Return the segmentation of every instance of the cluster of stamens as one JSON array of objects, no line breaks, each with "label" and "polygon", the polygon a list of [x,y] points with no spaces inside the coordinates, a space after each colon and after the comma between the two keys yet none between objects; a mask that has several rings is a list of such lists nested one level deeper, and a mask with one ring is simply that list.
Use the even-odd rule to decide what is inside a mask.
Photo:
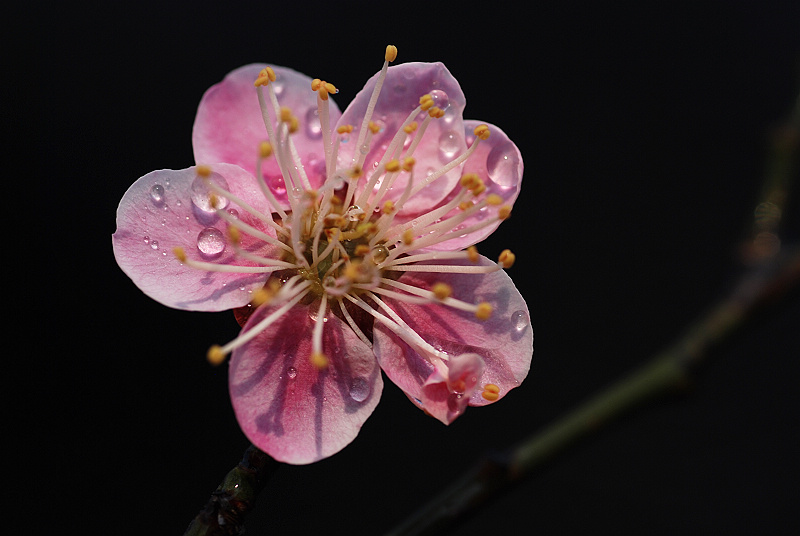
[{"label": "cluster of stamens", "polygon": [[[307,306],[314,321],[310,362],[320,369],[330,363],[322,348],[322,335],[327,313],[344,319],[363,342],[371,347],[372,343],[354,318],[354,311],[363,310],[436,364],[447,361],[448,355],[429,344],[384,302],[385,298],[415,304],[433,303],[472,313],[480,320],[487,320],[493,312],[489,303],[469,303],[458,299],[449,285],[441,281],[426,289],[399,281],[404,272],[481,274],[512,267],[514,254],[505,249],[495,265],[481,265],[474,245],[462,251],[434,251],[435,245],[507,219],[511,210],[497,194],[486,194],[486,186],[477,174],[463,174],[458,193],[441,206],[410,221],[399,223],[394,220],[406,201],[441,176],[463,163],[490,134],[486,124],[474,129],[475,140],[465,152],[423,178],[416,178],[414,151],[430,122],[445,115],[430,95],[424,95],[394,137],[372,172],[364,173],[365,151],[357,151],[346,167],[337,166],[340,142],[357,129],[349,124],[331,129],[328,107],[329,95],[337,93],[334,85],[319,79],[312,80],[311,90],[316,92],[327,174],[323,186],[314,190],[305,174],[291,136],[298,128],[299,121],[290,110],[279,106],[272,84],[278,78],[270,66],[260,71],[255,84],[268,139],[257,148],[256,181],[272,209],[268,215],[257,210],[213,181],[213,169],[200,165],[196,170],[210,191],[210,203],[228,226],[228,241],[236,256],[252,263],[248,267],[191,260],[180,247],[173,251],[181,263],[200,270],[272,274],[265,286],[252,294],[252,308],[270,303],[274,310],[227,345],[211,347],[208,356],[212,363],[221,363],[227,354],[251,340],[297,304]],[[385,61],[358,134],[357,147],[368,146],[380,128],[370,119],[390,62],[396,58],[396,47],[388,46]],[[284,210],[262,176],[263,161],[274,157],[286,185],[288,210]],[[275,236],[249,225],[220,207],[219,196],[228,199],[274,231]],[[263,257],[241,247],[243,234],[275,247],[279,253],[275,258]],[[399,198],[385,198],[392,185],[402,176],[407,180]],[[490,401],[498,399],[498,387],[487,383],[483,388],[483,397]],[[461,223],[487,208],[490,216],[464,227]],[[465,260],[462,265],[435,261]],[[423,112],[427,112],[420,124],[415,119]]]}]

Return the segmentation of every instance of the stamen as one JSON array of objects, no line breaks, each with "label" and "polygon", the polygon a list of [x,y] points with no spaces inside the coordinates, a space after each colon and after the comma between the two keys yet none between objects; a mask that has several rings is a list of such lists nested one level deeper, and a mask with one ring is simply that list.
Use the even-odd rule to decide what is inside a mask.
[{"label": "stamen", "polygon": [[359,133],[358,141],[355,146],[356,150],[354,154],[353,162],[361,166],[366,155],[362,155],[359,159],[355,157],[359,154],[358,150],[364,142],[368,129],[367,127],[372,117],[376,103],[386,77],[388,68],[388,64],[396,59],[397,54],[397,50],[395,46],[389,45],[386,50],[384,63],[369,101]]},{"label": "stamen", "polygon": [[488,401],[492,402],[496,401],[499,397],[500,388],[494,384],[486,384],[483,388],[482,397]]},{"label": "stamen", "polygon": [[[282,266],[246,266],[223,264],[218,264],[193,260],[188,258],[183,248],[179,247],[175,247],[172,252],[178,260],[183,264],[189,267],[201,270],[208,271],[230,273],[256,274],[265,273],[270,273],[285,267]],[[270,259],[271,262],[282,262],[273,260]],[[293,264],[288,267],[295,267]]]},{"label": "stamen", "polygon": [[311,361],[314,366],[319,369],[325,368],[328,364],[328,360],[322,352],[322,338],[323,328],[326,320],[325,315],[327,307],[327,294],[323,292],[320,303],[317,311],[317,315],[312,335],[312,352]]}]

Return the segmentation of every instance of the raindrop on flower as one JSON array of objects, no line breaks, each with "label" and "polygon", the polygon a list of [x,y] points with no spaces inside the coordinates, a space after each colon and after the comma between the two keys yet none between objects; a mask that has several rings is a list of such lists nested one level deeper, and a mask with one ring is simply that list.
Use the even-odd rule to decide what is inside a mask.
[{"label": "raindrop on flower", "polygon": [[511,314],[511,324],[514,329],[518,332],[522,332],[528,327],[529,323],[526,313],[522,310],[518,310]]},{"label": "raindrop on flower", "polygon": [[442,133],[439,138],[439,144],[440,160],[446,163],[452,160],[457,154],[460,148],[460,139],[455,131],[450,130]]},{"label": "raindrop on flower", "polygon": [[[208,213],[212,213],[216,211],[211,204],[211,196],[212,192],[201,177],[194,178],[191,188],[191,196],[193,204],[202,211]],[[219,174],[213,173],[209,179],[226,191],[230,191],[227,181]],[[217,208],[222,209],[226,208],[228,204],[228,200],[222,196],[216,195],[217,201]]]},{"label": "raindrop on flower", "polygon": [[438,90],[433,90],[429,93],[434,102],[434,105],[444,111],[449,107],[449,98],[446,92],[436,89]]},{"label": "raindrop on flower", "polygon": [[197,240],[197,248],[202,255],[207,258],[213,258],[218,256],[224,251],[226,243],[223,233],[218,229],[211,227],[203,229],[198,235]]},{"label": "raindrop on flower", "polygon": [[295,368],[293,367],[289,367],[287,370],[287,376],[291,379],[295,379],[297,375],[297,372]]},{"label": "raindrop on flower", "polygon": [[357,402],[363,402],[369,396],[370,392],[370,388],[368,383],[365,379],[361,378],[354,378],[350,386],[349,393],[351,398]]},{"label": "raindrop on flower", "polygon": [[510,188],[517,184],[519,180],[519,158],[511,143],[508,142],[493,148],[487,157],[486,169],[490,179],[503,188]]},{"label": "raindrop on flower", "polygon": [[157,250],[159,246],[158,242],[157,240],[154,240],[150,241],[150,246],[153,250]]},{"label": "raindrop on flower", "polygon": [[307,136],[312,139],[318,139],[322,137],[322,129],[319,117],[319,113],[317,109],[311,108],[306,112],[305,123],[305,131]]},{"label": "raindrop on flower", "polygon": [[165,192],[164,187],[160,184],[154,184],[150,190],[150,196],[153,203],[159,206],[164,203],[165,198],[164,197]]}]

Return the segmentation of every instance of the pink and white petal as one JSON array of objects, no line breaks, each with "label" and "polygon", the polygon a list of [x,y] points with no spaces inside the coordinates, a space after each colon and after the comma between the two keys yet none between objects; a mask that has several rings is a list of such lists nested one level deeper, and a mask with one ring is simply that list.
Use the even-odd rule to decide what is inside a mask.
[{"label": "pink and white petal", "polygon": [[[482,385],[495,384],[500,390],[498,399],[520,384],[528,374],[533,352],[533,336],[527,304],[504,270],[488,274],[474,274],[406,272],[398,281],[428,290],[435,282],[445,282],[453,288],[452,297],[470,303],[488,302],[493,308],[492,316],[487,321],[480,321],[471,313],[454,309],[441,304],[413,304],[386,297],[385,302],[391,306],[411,328],[436,349],[455,356],[467,353],[477,354],[484,360],[485,368],[475,391],[469,398],[469,405],[478,406],[491,403],[482,397]],[[387,376],[424,410],[423,386],[434,369],[429,360],[380,323],[376,323],[374,329],[374,352]],[[481,257],[480,265],[493,265],[488,259]]]},{"label": "pink and white petal", "polygon": [[[464,124],[467,141],[470,145],[475,142],[473,131],[478,125],[485,124],[489,127],[490,135],[487,140],[481,140],[475,151],[464,164],[463,173],[476,173],[483,181],[487,188],[483,196],[494,194],[500,197],[503,201],[501,206],[512,206],[519,195],[523,174],[523,162],[521,153],[517,147],[500,128],[490,124],[472,120],[465,120]],[[493,223],[471,233],[458,236],[458,229],[465,229],[495,215],[499,207],[489,207],[483,209],[457,226],[453,238],[425,249],[431,250],[448,251],[459,250],[482,241],[497,229],[501,222],[495,219]],[[445,217],[451,217],[460,213],[460,209],[454,209]],[[454,190],[447,200],[458,192]]]},{"label": "pink and white petal", "polygon": [[468,353],[450,356],[446,364],[441,363],[435,372],[430,375],[422,387],[421,404],[429,414],[445,424],[449,424],[464,412],[476,388],[485,368],[485,363],[478,354]]},{"label": "pink and white petal", "polygon": [[[208,205],[208,193],[201,179],[197,178],[196,167],[182,170],[161,170],[152,172],[138,179],[123,196],[117,211],[117,229],[112,238],[114,254],[120,267],[145,294],[165,305],[179,309],[205,311],[219,311],[241,306],[249,302],[252,291],[261,287],[266,280],[267,274],[228,273],[199,270],[182,264],[174,257],[173,248],[181,247],[190,259],[221,264],[252,266],[253,262],[237,259],[228,241],[227,224]],[[257,209],[266,210],[266,204],[251,175],[236,165],[217,164],[212,167],[212,180]],[[227,203],[226,210],[236,212],[241,220],[274,237],[276,233],[237,205],[220,197],[220,203]],[[275,248],[243,233],[241,246],[262,256],[276,257]]]},{"label": "pink and white petal", "polygon": [[[308,464],[335,454],[353,440],[379,401],[383,386],[380,370],[370,348],[359,339],[348,325],[332,314],[328,314],[323,333],[323,350],[329,359],[329,366],[321,371],[311,364],[313,320],[311,314],[316,311],[316,306],[296,306],[251,341],[234,351],[230,362],[229,385],[233,407],[240,426],[250,441],[277,460],[292,464]],[[244,330],[246,332],[275,310],[275,307],[262,307],[249,320]]]},{"label": "pink and white petal", "polygon": [[[432,120],[413,155],[416,160],[415,171],[415,182],[444,166],[466,150],[463,128],[462,113],[465,106],[465,98],[457,81],[442,63],[407,63],[390,67],[371,119],[383,128],[374,136],[363,167],[365,176],[369,177],[391,141],[409,115],[419,104],[420,97],[430,93],[438,106],[446,111],[444,117]],[[355,146],[371,96],[379,75],[377,74],[370,79],[343,113],[338,125],[349,124],[356,129],[349,136],[349,142],[341,144],[339,151],[338,166],[347,169],[361,149]],[[423,213],[438,204],[456,185],[461,175],[460,165],[435,181],[406,202],[398,215]],[[402,172],[385,198],[395,200],[401,197],[408,175]],[[423,112],[415,118],[420,125],[427,114]]]},{"label": "pink and white petal", "polygon": [[[194,125],[192,139],[195,159],[198,164],[225,162],[236,164],[255,175],[255,169],[259,144],[268,139],[254,82],[266,64],[251,64],[230,72],[224,80],[208,89],[201,100]],[[324,181],[325,166],[321,127],[317,110],[317,93],[311,90],[312,78],[288,68],[272,66],[278,80],[272,83],[280,106],[288,107],[299,120],[302,127],[291,137],[312,187],[319,187]],[[286,188],[276,160],[273,156],[264,162],[263,171],[265,179],[284,208],[289,208]],[[335,124],[341,114],[333,99],[328,99],[331,125]],[[277,125],[276,116],[270,109],[273,125]],[[269,103],[268,90],[263,88],[265,97]]]}]

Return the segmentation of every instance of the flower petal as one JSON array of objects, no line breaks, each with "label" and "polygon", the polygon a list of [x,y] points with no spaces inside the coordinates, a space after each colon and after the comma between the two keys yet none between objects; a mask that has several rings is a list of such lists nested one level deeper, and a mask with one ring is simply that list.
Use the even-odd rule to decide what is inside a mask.
[{"label": "flower petal", "polygon": [[[323,330],[323,350],[329,360],[329,366],[320,371],[311,364],[313,320],[310,315],[317,307],[297,306],[252,340],[234,351],[230,364],[229,383],[232,402],[239,424],[250,441],[277,460],[293,464],[308,464],[333,455],[352,441],[379,401],[383,386],[380,370],[370,348],[359,340],[351,328],[334,315],[329,314]],[[275,308],[262,307],[251,317],[244,331],[248,331]]]},{"label": "flower petal", "polygon": [[[471,303],[489,302],[494,311],[488,320],[480,321],[473,314],[441,305],[420,305],[389,298],[384,299],[414,331],[435,348],[453,356],[464,354],[476,354],[484,360],[485,368],[476,389],[469,398],[469,405],[478,406],[490,403],[482,394],[484,385],[493,384],[499,388],[498,399],[522,382],[528,373],[533,351],[533,337],[527,305],[512,281],[503,270],[487,274],[474,274],[407,272],[398,281],[428,290],[435,282],[444,282],[452,287],[454,298]],[[433,356],[421,354],[380,323],[376,322],[374,328],[374,351],[386,375],[423,409],[426,396],[424,386],[435,369]],[[495,264],[481,256],[480,265]],[[437,414],[433,415],[448,423]]]},{"label": "flower petal", "polygon": [[[196,163],[203,164],[218,162],[226,162],[236,164],[254,175],[259,143],[268,139],[254,82],[259,72],[267,64],[251,64],[230,72],[223,81],[208,89],[201,100],[194,125],[192,140]],[[320,124],[317,109],[317,93],[311,90],[312,79],[291,69],[272,66],[278,80],[272,83],[280,106],[289,107],[300,122],[300,129],[291,137],[312,186],[317,188],[324,182],[325,164]],[[286,189],[277,163],[274,157],[263,162],[263,172],[265,179],[285,209],[289,208]],[[335,102],[329,98],[329,112],[331,124],[335,124],[341,114]],[[272,124],[277,124],[275,114],[271,113]],[[264,87],[264,94],[269,103],[268,91]]]},{"label": "flower petal", "polygon": [[[476,173],[483,181],[486,187],[485,195],[495,194],[502,199],[502,206],[512,207],[519,194],[523,175],[523,162],[521,154],[517,147],[499,127],[479,121],[465,120],[464,124],[467,141],[471,145],[474,141],[473,131],[478,125],[487,124],[490,131],[489,138],[481,141],[475,151],[464,164],[463,173]],[[494,223],[471,233],[464,234],[426,249],[444,251],[460,250],[483,240],[496,230],[502,221],[495,221]],[[487,207],[464,221],[458,227],[466,228],[479,223],[497,208]],[[444,217],[449,218],[459,213],[460,209],[455,209]],[[458,191],[453,191],[444,202],[448,201]]]},{"label": "flower petal", "polygon": [[[207,205],[208,199],[202,180],[197,178],[196,167],[182,170],[161,170],[152,172],[138,179],[123,196],[117,211],[117,229],[112,238],[115,257],[121,268],[145,294],[167,306],[187,310],[218,311],[241,306],[250,301],[250,293],[264,284],[268,274],[253,274],[208,272],[183,265],[174,257],[173,248],[182,247],[188,258],[206,262],[252,266],[252,262],[236,259],[227,237],[227,224]],[[212,180],[226,187],[228,191],[260,210],[269,212],[252,176],[236,165],[218,164],[213,167]],[[264,256],[275,257],[274,248],[243,233],[241,246]],[[274,237],[275,233],[231,201],[225,210],[236,210],[240,219]]]},{"label": "flower petal", "polygon": [[[364,173],[368,178],[384,154],[388,145],[410,113],[418,106],[420,97],[426,94],[432,94],[437,105],[447,103],[444,117],[431,120],[413,156],[417,160],[414,169],[415,183],[466,151],[463,131],[462,114],[465,104],[465,98],[458,83],[442,63],[405,63],[389,68],[371,119],[383,128],[373,137],[364,165]],[[340,144],[338,166],[347,169],[361,148],[355,147],[358,134],[379,74],[375,74],[347,108],[339,121],[339,125],[349,124],[356,128],[350,136],[350,142]],[[461,174],[459,165],[407,201],[397,216],[423,213],[436,205],[456,186]],[[399,198],[407,181],[406,174],[402,172],[385,198],[395,200]],[[423,111],[416,119],[420,126],[427,114]]]}]

